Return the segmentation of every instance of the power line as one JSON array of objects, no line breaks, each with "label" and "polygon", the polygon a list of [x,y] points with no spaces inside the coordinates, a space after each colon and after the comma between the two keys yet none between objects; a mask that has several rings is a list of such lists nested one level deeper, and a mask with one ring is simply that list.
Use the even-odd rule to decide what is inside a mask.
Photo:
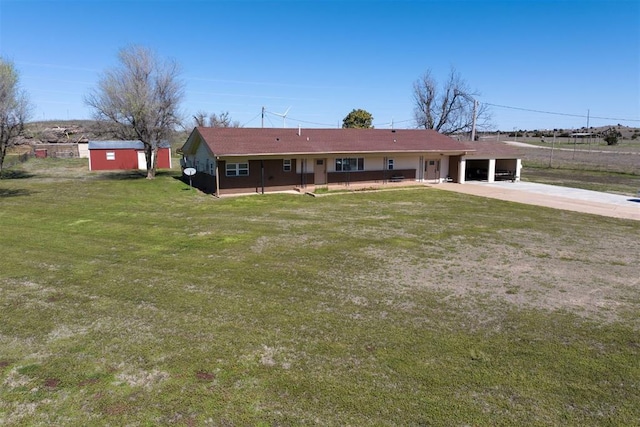
[{"label": "power line", "polygon": [[331,124],[314,122],[296,119],[297,118],[289,118],[290,120],[302,123],[317,125],[322,126],[331,127],[335,127],[335,124]]},{"label": "power line", "polygon": [[[516,110],[544,114],[570,117],[585,118],[616,121],[621,122],[640,122],[640,119],[630,119],[606,117],[584,115],[568,113],[556,112],[511,106],[510,106],[485,102],[483,104],[494,107]],[[290,120],[301,123],[332,128],[336,127],[335,124],[324,123],[302,120],[291,117],[289,117]],[[377,124],[377,126],[387,126],[410,122],[414,121],[416,119],[406,119],[404,120],[393,120],[392,122]],[[247,123],[255,120],[256,116]],[[272,126],[274,124],[269,120]],[[270,113],[268,110],[264,112]]]},{"label": "power line", "polygon": [[606,120],[621,121],[632,122],[640,122],[640,119],[627,119],[619,118],[603,117],[582,115],[576,114],[555,112],[539,110],[517,107],[488,103],[483,104],[495,107],[517,110],[537,113],[544,114],[564,116],[572,117],[585,118],[597,119]]},{"label": "power line", "polygon": [[260,116],[260,113],[257,114],[257,115],[250,120],[241,126],[244,127],[248,124],[254,120],[259,116]]},{"label": "power line", "polygon": [[273,123],[270,119],[269,116],[265,116],[267,120],[268,120],[271,125],[271,127],[274,127]]},{"label": "power line", "polygon": [[[290,120],[297,122],[302,123],[321,126],[332,128],[334,128],[337,126],[334,124],[322,123],[309,121],[301,120],[294,118],[290,118]],[[415,119],[405,119],[407,120],[402,120],[385,123],[379,124],[374,123],[375,125],[380,126],[385,126],[396,125],[400,123],[404,123],[413,121]]]}]

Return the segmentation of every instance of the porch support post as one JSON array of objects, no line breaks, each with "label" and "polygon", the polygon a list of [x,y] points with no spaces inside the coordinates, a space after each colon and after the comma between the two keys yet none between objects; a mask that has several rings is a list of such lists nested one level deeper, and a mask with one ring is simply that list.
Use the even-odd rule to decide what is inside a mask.
[{"label": "porch support post", "polygon": [[215,172],[216,192],[216,196],[220,197],[220,186],[219,179],[220,181],[219,170],[219,158],[216,158],[215,167]]},{"label": "porch support post", "polygon": [[382,179],[383,184],[385,184],[387,181],[388,160],[388,157],[383,157],[383,163],[382,168],[383,172]]},{"label": "porch support post", "polygon": [[265,183],[264,176],[265,178],[264,167],[264,160],[262,160],[260,161],[261,169],[261,194],[264,194],[265,187]]},{"label": "porch support post", "polygon": [[488,172],[488,174],[487,179],[489,183],[495,182],[495,171],[496,159],[489,159]]},{"label": "porch support post", "polygon": [[465,182],[466,168],[466,161],[465,159],[461,157],[460,159],[458,175],[458,182],[462,184],[463,183]]}]

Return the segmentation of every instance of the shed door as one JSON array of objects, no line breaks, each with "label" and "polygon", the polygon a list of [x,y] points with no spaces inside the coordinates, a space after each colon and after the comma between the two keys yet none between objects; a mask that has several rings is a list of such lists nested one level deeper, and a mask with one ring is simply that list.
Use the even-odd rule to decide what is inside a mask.
[{"label": "shed door", "polygon": [[[138,160],[138,169],[143,170],[147,170],[146,160],[144,151],[139,151],[137,152]],[[154,155],[152,152],[152,163],[153,161]]]}]

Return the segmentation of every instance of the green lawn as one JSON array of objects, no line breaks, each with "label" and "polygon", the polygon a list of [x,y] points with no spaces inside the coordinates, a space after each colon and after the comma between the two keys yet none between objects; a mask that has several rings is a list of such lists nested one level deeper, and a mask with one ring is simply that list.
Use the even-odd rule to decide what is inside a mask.
[{"label": "green lawn", "polygon": [[299,195],[262,195],[216,199],[190,189],[169,171],[151,182],[134,173],[99,174],[86,172],[86,160],[35,159],[10,171],[0,188],[0,425],[230,425],[532,426],[637,425],[640,414],[639,266],[640,223],[485,199],[428,188],[329,195],[317,198]]},{"label": "green lawn", "polygon": [[630,173],[581,169],[579,168],[575,169],[559,167],[553,168],[529,164],[522,172],[523,180],[547,184],[555,185],[599,191],[631,196],[636,196],[640,190],[640,176],[635,174]]}]

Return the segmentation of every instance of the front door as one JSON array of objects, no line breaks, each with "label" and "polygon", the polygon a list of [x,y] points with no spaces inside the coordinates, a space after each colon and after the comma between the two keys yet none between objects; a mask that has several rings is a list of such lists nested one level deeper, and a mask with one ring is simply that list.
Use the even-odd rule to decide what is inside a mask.
[{"label": "front door", "polygon": [[314,164],[314,185],[322,185],[326,184],[326,159],[315,159]]},{"label": "front door", "polygon": [[439,178],[440,164],[440,160],[427,159],[425,162],[426,178],[429,181],[435,181]]}]

